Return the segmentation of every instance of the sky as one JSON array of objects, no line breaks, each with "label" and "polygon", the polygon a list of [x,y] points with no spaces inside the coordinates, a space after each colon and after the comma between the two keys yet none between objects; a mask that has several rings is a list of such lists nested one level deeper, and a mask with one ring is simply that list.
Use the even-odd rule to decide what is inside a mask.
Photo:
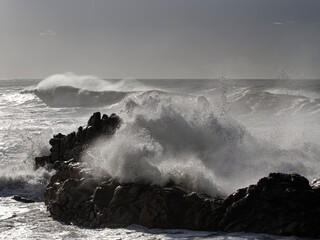
[{"label": "sky", "polygon": [[285,78],[320,79],[320,0],[89,0],[0,0],[0,78],[43,78],[56,73],[73,72],[77,74],[88,74],[106,78]]}]

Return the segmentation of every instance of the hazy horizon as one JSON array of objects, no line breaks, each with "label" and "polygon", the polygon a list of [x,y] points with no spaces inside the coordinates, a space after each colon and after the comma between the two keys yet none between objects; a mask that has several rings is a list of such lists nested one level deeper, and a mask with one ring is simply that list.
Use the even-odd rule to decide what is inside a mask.
[{"label": "hazy horizon", "polygon": [[[319,78],[109,78],[99,77],[100,79],[105,80],[121,80],[126,79],[131,80],[129,79],[140,80],[201,80],[248,80],[289,80],[300,81],[309,80],[311,81],[316,80],[320,80],[320,76]],[[13,80],[38,80],[40,81],[47,78],[48,77],[53,76],[51,75],[46,77],[40,78],[41,77],[35,78],[0,78],[0,81]]]},{"label": "hazy horizon", "polygon": [[285,0],[281,1],[271,0],[265,1],[246,0],[242,1],[232,0],[160,0],[110,0],[106,1],[100,0],[91,1],[79,0],[58,1],[32,0],[25,2],[14,0],[0,0],[0,79],[41,79],[57,73],[73,72],[79,75],[94,75],[106,79],[121,79],[125,78],[146,79],[256,79],[320,79],[320,17],[319,13],[320,1],[312,0]]}]

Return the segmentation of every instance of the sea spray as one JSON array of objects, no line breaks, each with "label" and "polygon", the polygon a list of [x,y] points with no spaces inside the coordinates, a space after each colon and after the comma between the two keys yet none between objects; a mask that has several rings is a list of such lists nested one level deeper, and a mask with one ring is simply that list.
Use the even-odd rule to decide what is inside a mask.
[{"label": "sea spray", "polygon": [[[7,144],[11,146],[5,151],[14,151],[16,154],[7,159],[2,159],[0,171],[0,197],[18,195],[32,199],[36,201],[43,201],[43,193],[54,172],[47,166],[43,168],[35,170],[34,163],[34,158],[40,154],[46,154],[49,152],[46,136],[50,136],[49,132],[46,134],[44,129],[42,138],[38,133],[31,134],[28,132],[21,132],[21,127],[13,124],[5,127],[10,129],[11,133],[16,139],[7,138]],[[29,126],[29,131],[32,131],[32,127]],[[15,143],[11,142],[15,140]]]},{"label": "sea spray", "polygon": [[300,103],[301,96],[289,96],[268,91],[275,86],[285,88],[281,82],[269,81],[267,83],[223,80],[215,81],[203,81],[195,87],[193,81],[164,80],[162,85],[158,81],[126,80],[110,81],[91,76],[80,76],[69,74],[54,75],[39,83],[37,88],[40,94],[50,91],[50,98],[41,98],[50,106],[68,107],[73,106],[105,107],[108,112],[113,111],[119,113],[124,120],[124,125],[112,140],[96,144],[95,153],[83,158],[94,162],[97,166],[102,167],[113,176],[125,182],[132,181],[142,181],[158,184],[164,184],[169,181],[174,181],[188,189],[206,192],[210,194],[229,193],[240,187],[250,184],[272,171],[297,172],[311,177],[315,175],[315,160],[318,152],[314,136],[303,143],[299,135],[308,127],[301,124],[304,114],[300,109],[303,104],[311,109],[316,108],[317,100],[304,97],[304,102]]},{"label": "sea spray", "polygon": [[205,192],[212,195],[219,194],[228,194],[240,187],[253,183],[259,178],[264,176],[270,172],[277,171],[290,173],[295,172],[307,175],[315,174],[310,164],[301,162],[303,154],[300,150],[284,149],[264,140],[263,136],[258,139],[248,131],[246,126],[237,122],[230,112],[218,113],[222,109],[217,107],[204,96],[181,95],[174,95],[157,91],[148,91],[134,97],[128,97],[122,107],[116,106],[125,122],[122,127],[113,138],[105,142],[97,143],[98,152],[95,164],[104,168],[113,176],[125,182],[140,181],[163,185],[169,181],[173,181],[191,191]]},{"label": "sea spray", "polygon": [[[216,117],[210,106],[209,102],[203,97],[180,97],[170,96],[156,92],[150,92],[138,96],[135,100],[131,99],[127,101],[121,114],[124,121],[123,125],[113,138],[97,142],[95,148],[95,154],[99,156],[94,159],[94,164],[103,168],[112,176],[124,182],[137,182],[142,181],[162,185],[172,181],[191,191],[205,192],[212,195],[223,194],[232,191],[228,186],[232,184],[235,189],[236,177],[245,177],[247,170],[244,166],[249,163],[244,161],[250,151],[244,144],[252,140],[245,132],[244,128],[233,120],[226,122]],[[82,157],[88,161],[92,161],[92,155]]]}]

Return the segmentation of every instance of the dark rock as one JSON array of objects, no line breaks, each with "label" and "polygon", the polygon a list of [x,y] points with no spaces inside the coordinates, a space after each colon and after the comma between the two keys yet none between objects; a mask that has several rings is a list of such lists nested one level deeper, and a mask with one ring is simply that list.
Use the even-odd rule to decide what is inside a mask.
[{"label": "dark rock", "polygon": [[54,135],[54,139],[55,138],[61,139],[65,137],[66,136],[60,133],[56,134],[58,135]]},{"label": "dark rock", "polygon": [[53,138],[49,140],[49,144],[52,146],[60,145],[61,143],[61,138]]},{"label": "dark rock", "polygon": [[290,174],[272,173],[267,177],[260,179],[257,185],[253,185],[239,190],[235,193],[229,196],[224,202],[224,213],[219,224],[219,229],[229,232],[240,231],[264,233],[284,235],[294,235],[308,237],[320,237],[320,229],[315,226],[320,226],[320,193],[311,188],[307,179],[297,174]]},{"label": "dark rock", "polygon": [[112,113],[110,117],[104,114],[101,120],[101,112],[96,112],[89,119],[87,127],[79,127],[77,132],[73,132],[67,135],[59,133],[53,136],[53,138],[49,140],[49,144],[52,146],[50,150],[50,156],[36,157],[35,160],[35,164],[36,168],[42,167],[48,164],[54,164],[54,169],[60,164],[57,162],[62,162],[67,161],[73,158],[77,161],[82,152],[85,151],[88,146],[92,140],[102,136],[109,136],[113,135],[120,126],[122,121],[120,117]]},{"label": "dark rock", "polygon": [[[207,212],[219,208],[223,204],[214,201],[214,198],[201,196],[195,193],[189,194],[179,188],[175,187],[166,188],[155,186],[136,184],[121,184],[117,181],[105,178],[97,178],[94,174],[94,170],[90,173],[86,172],[86,178],[81,170],[87,166],[83,164],[69,162],[69,164],[64,164],[50,182],[45,193],[45,202],[53,218],[64,222],[90,226],[100,227],[104,226],[113,227],[123,227],[132,224],[140,224],[148,227],[173,228],[205,229]],[[91,217],[94,224],[83,224]]]},{"label": "dark rock", "polygon": [[87,125],[90,126],[92,126],[99,130],[100,130],[101,126],[101,113],[99,112],[97,112],[93,114],[90,118]]},{"label": "dark rock", "polygon": [[36,168],[43,167],[47,164],[52,162],[51,157],[49,156],[45,156],[41,157],[36,157],[35,160],[35,166]]},{"label": "dark rock", "polygon": [[20,202],[27,203],[33,203],[36,201],[33,200],[22,197],[23,196],[14,195],[12,199],[13,199]]},{"label": "dark rock", "polygon": [[118,185],[115,181],[109,181],[107,182],[103,182],[100,186],[96,188],[93,194],[93,202],[96,208],[96,212],[108,207],[112,199],[115,189]]}]

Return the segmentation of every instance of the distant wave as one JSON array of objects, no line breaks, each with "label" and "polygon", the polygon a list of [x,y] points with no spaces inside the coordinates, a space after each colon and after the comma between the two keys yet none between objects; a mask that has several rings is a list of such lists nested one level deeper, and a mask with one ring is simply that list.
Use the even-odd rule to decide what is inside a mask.
[{"label": "distant wave", "polygon": [[309,94],[304,91],[300,91],[300,92],[287,89],[264,89],[260,90],[249,88],[243,88],[238,90],[238,92],[232,94],[229,99],[229,104],[232,112],[239,114],[284,114],[282,113],[294,115],[298,113],[308,114],[311,115],[320,113],[320,96],[316,93],[311,93]]},{"label": "distant wave", "polygon": [[320,93],[316,91],[310,91],[305,90],[282,88],[268,88],[264,91],[267,92],[268,92],[272,94],[280,95],[284,95],[298,97],[302,97],[315,99],[320,98]]},{"label": "distant wave", "polygon": [[128,92],[123,92],[117,91],[123,84],[119,83],[115,84],[112,83],[94,76],[87,75],[83,76],[76,75],[72,73],[66,73],[64,74],[58,74],[50,76],[43,80],[37,85],[36,89],[32,91],[35,94],[50,107],[96,107],[113,104],[119,102],[128,95]]},{"label": "distant wave", "polygon": [[121,101],[128,96],[136,92],[155,90],[158,89],[146,85],[139,81],[134,79],[112,80],[106,80],[93,76],[87,75],[81,76],[70,73],[63,74],[58,74],[50,76],[40,82],[34,90],[24,92],[30,93],[31,92],[35,94],[50,107],[96,107],[112,105]]},{"label": "distant wave", "polygon": [[70,73],[66,73],[64,74],[58,74],[50,76],[40,82],[34,90],[26,90],[22,93],[32,93],[39,97],[45,104],[51,107],[98,107],[109,106],[120,102],[128,97],[128,96],[137,95],[154,91],[165,94],[176,94],[174,93],[168,93],[160,87],[148,85],[138,80],[133,79],[113,80],[104,80],[94,76],[81,76]]},{"label": "distant wave", "polygon": [[39,90],[37,89],[32,92],[35,94],[50,107],[96,107],[109,105],[117,103],[124,99],[129,93],[125,92],[107,91],[101,92],[103,91],[93,91],[80,89],[68,86],[61,86],[48,90]]}]

